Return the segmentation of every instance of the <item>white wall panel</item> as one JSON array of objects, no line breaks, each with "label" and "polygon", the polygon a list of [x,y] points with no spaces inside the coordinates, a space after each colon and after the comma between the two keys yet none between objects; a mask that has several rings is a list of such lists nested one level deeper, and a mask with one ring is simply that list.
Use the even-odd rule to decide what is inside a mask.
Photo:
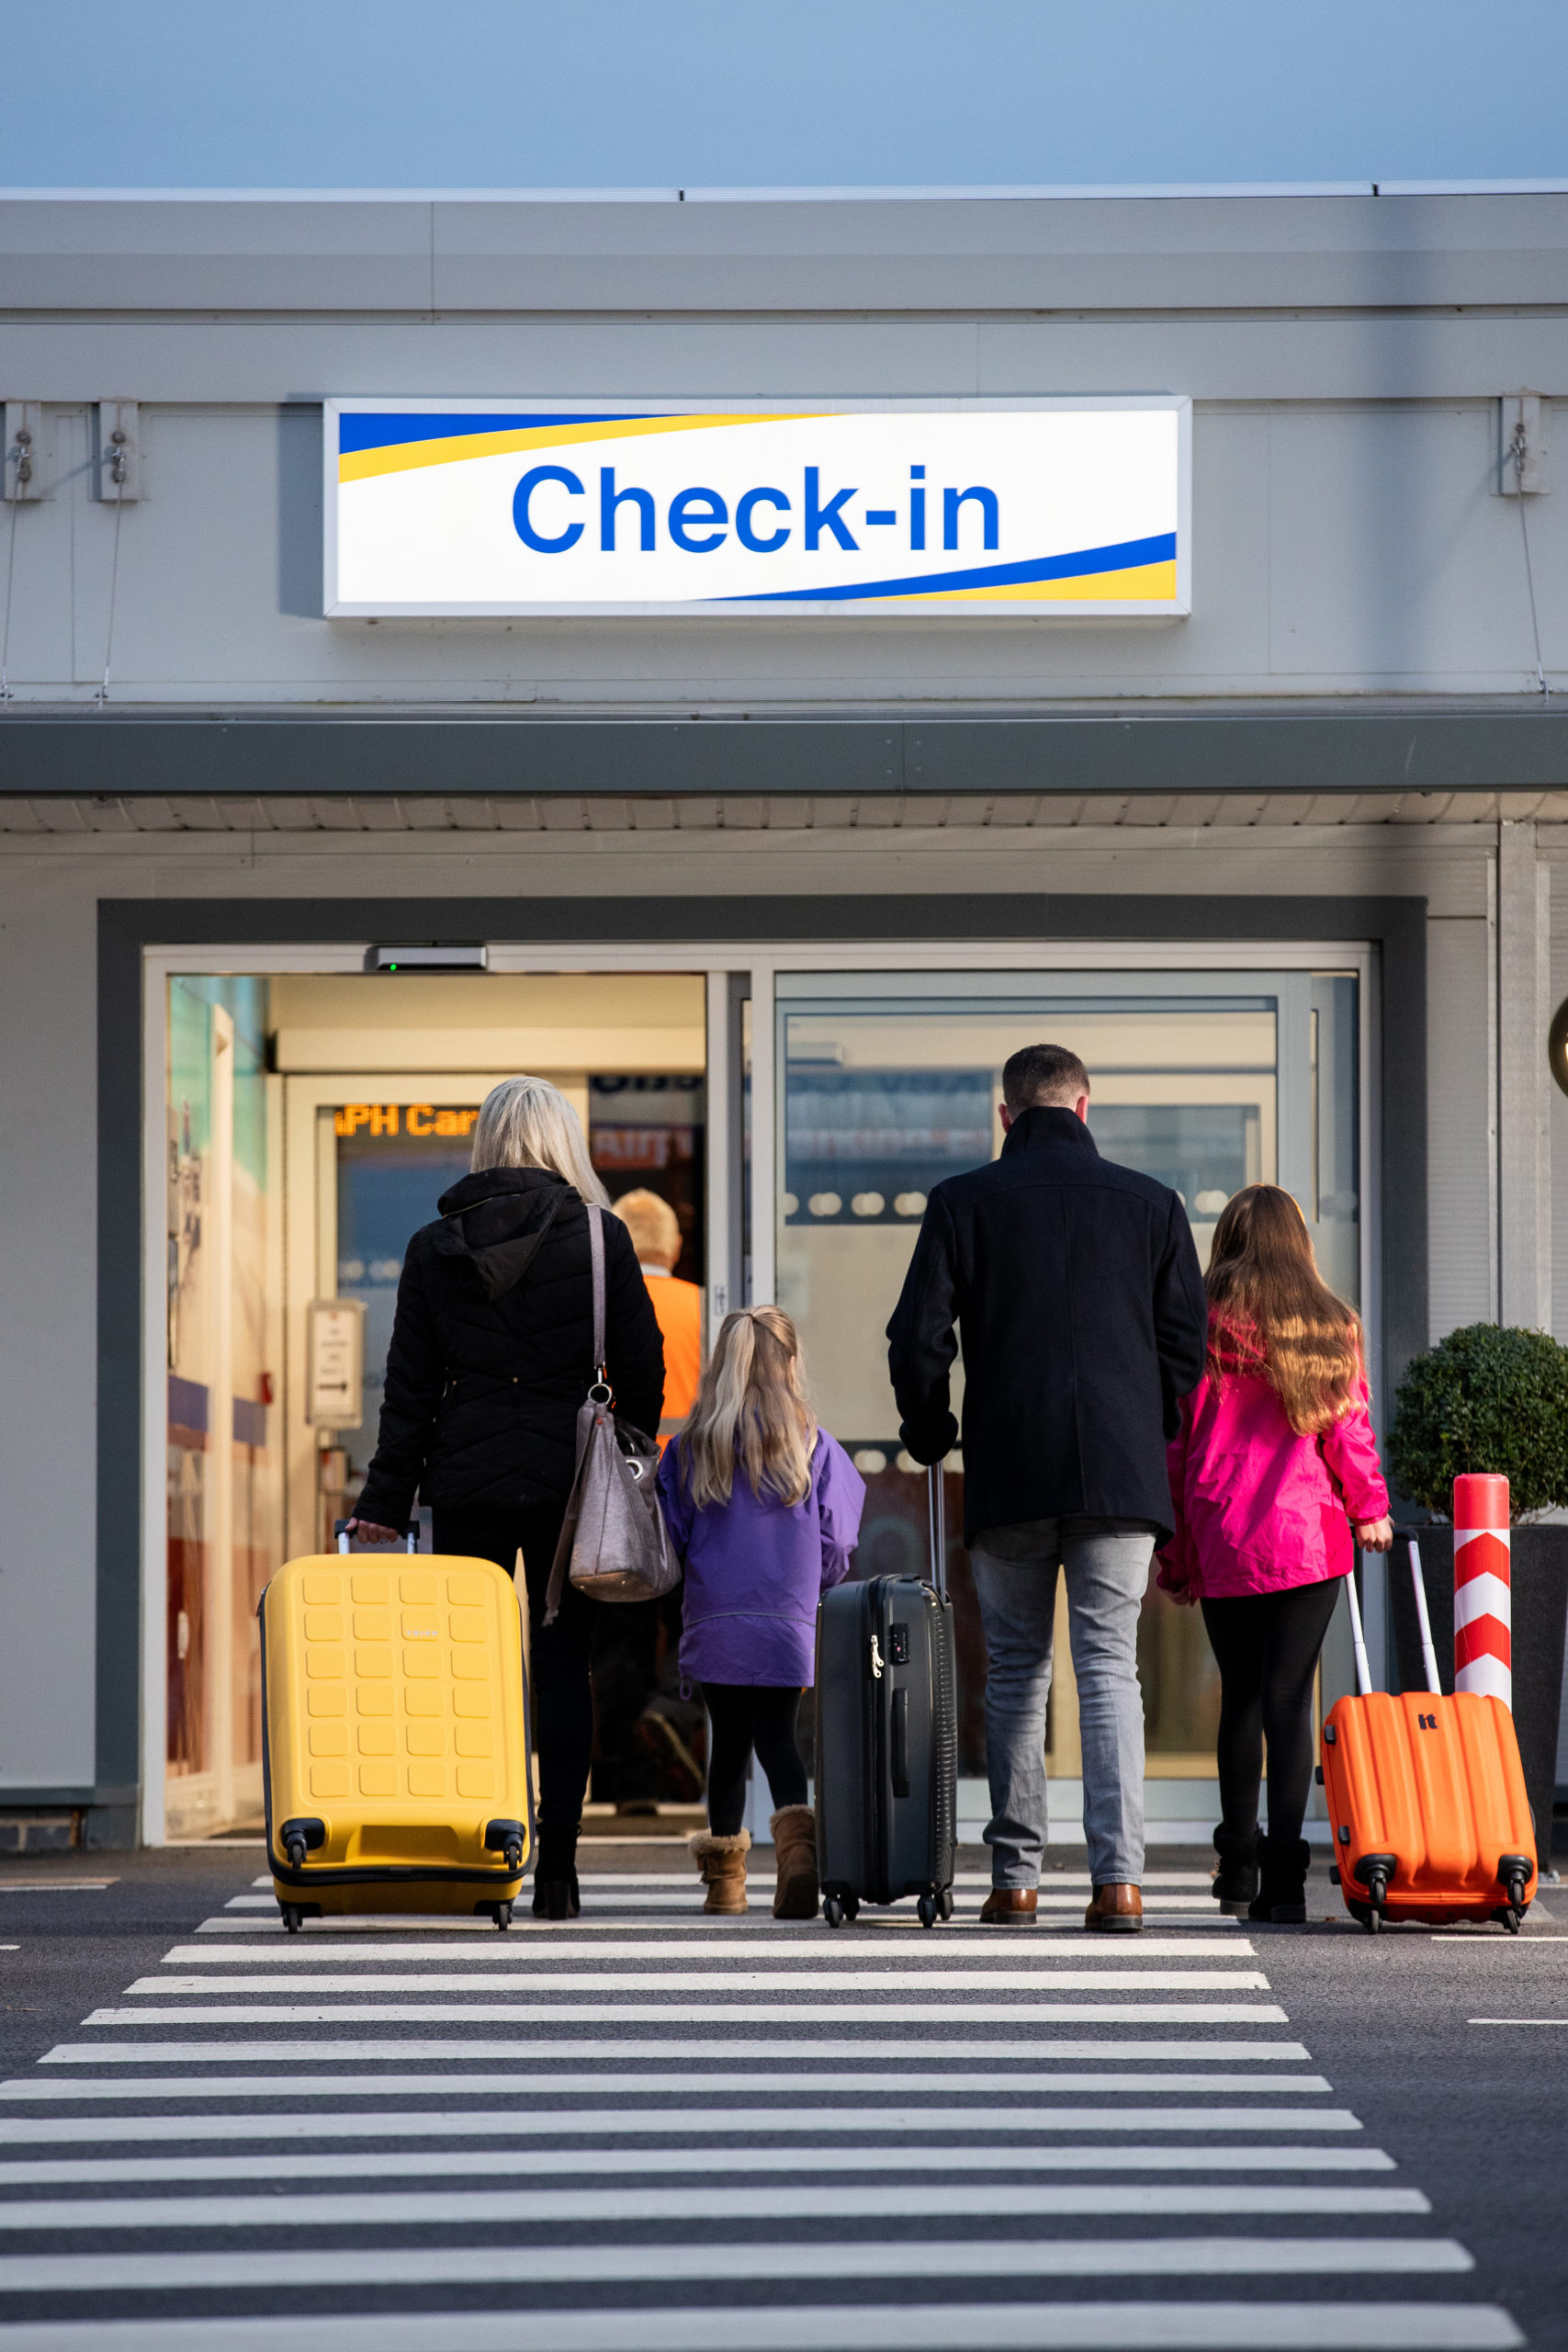
[{"label": "white wall panel", "polygon": [[94,880],[75,869],[20,857],[0,867],[0,1096],[9,1107],[0,1125],[0,1802],[6,1788],[91,1785],[95,1774],[96,1182],[96,916]]},{"label": "white wall panel", "polygon": [[[1552,1332],[1559,1340],[1568,1343],[1568,1097],[1553,1085],[1551,1091],[1551,1164],[1553,1174],[1551,1206],[1552,1247]],[[1551,1002],[1552,1011],[1568,996],[1568,864],[1552,862],[1551,913]]]},{"label": "white wall panel", "polygon": [[1434,1342],[1454,1329],[1495,1316],[1494,1137],[1490,1056],[1489,927],[1485,920],[1438,917],[1427,923],[1428,1099],[1429,1143],[1428,1211],[1430,1337]]}]

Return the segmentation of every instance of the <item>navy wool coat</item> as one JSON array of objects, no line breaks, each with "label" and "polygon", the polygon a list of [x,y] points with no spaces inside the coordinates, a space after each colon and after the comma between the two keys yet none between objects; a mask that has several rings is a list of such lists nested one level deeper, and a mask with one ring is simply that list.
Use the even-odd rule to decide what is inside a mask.
[{"label": "navy wool coat", "polygon": [[1207,1302],[1181,1196],[1155,1180],[1101,1159],[1089,1129],[1069,1107],[1038,1106],[1019,1114],[995,1163],[942,1182],[931,1193],[900,1299],[888,1328],[890,1369],[907,1449],[921,1463],[941,1459],[961,1438],[951,1407],[950,1378],[961,1335],[964,1382],[962,1432],[966,1538],[989,1528],[1077,1513],[1143,1522],[1168,1536],[1173,1525],[1165,1443],[1179,1429],[1178,1403],[1203,1374]]}]

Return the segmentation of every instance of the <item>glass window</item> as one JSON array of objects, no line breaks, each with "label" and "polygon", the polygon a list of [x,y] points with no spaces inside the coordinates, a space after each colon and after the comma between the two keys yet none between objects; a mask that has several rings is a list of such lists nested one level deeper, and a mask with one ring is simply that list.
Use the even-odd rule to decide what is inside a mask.
[{"label": "glass window", "polygon": [[[799,1325],[819,1416],[855,1456],[872,1488],[857,1564],[861,1574],[912,1572],[924,1557],[924,1483],[899,1451],[884,1337],[932,1186],[993,1158],[1001,1147],[1000,1075],[1018,1046],[1048,1038],[1073,1046],[1091,1071],[1090,1130],[1104,1155],[1159,1178],[1182,1195],[1203,1263],[1224,1204],[1248,1182],[1280,1182],[1295,1194],[1313,1230],[1326,1278],[1355,1304],[1359,1297],[1357,1056],[1358,982],[1354,974],[1169,971],[1134,973],[781,974],[777,989],[777,1298]],[[1218,1682],[1199,1619],[1150,1594],[1140,1647],[1152,1758],[1212,1756]],[[953,1559],[963,1692],[960,1754],[965,1771],[983,1770],[983,1655],[966,1562],[959,1547]],[[1057,1770],[1077,1770],[1064,1726],[1076,1711],[1057,1707]]]}]

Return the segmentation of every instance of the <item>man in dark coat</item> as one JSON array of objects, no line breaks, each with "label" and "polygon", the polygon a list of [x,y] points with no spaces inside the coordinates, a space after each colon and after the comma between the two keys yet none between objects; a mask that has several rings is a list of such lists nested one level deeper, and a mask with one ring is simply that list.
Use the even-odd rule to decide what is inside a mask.
[{"label": "man in dark coat", "polygon": [[891,1374],[907,1448],[922,1464],[940,1460],[960,1439],[950,1399],[950,1374],[963,1337],[965,1527],[989,1658],[986,1712],[994,1886],[980,1916],[990,1924],[1032,1924],[1047,1821],[1043,1748],[1058,1566],[1065,1572],[1083,1751],[1084,1816],[1094,1894],[1085,1919],[1089,1928],[1135,1931],[1142,1921],[1144,1724],[1134,1651],[1153,1546],[1173,1530],[1165,1441],[1177,1431],[1179,1401],[1202,1375],[1207,1304],[1182,1198],[1156,1180],[1101,1159],[1087,1125],[1089,1082],[1083,1062],[1065,1047],[1037,1045],[1013,1055],[1003,1070],[1003,1149],[998,1162],[941,1183],[931,1193],[901,1297],[888,1328]]}]

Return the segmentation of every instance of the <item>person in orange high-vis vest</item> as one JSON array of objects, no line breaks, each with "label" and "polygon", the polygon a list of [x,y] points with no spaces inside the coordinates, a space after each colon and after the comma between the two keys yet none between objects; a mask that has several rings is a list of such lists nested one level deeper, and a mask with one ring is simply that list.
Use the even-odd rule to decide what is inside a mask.
[{"label": "person in orange high-vis vest", "polygon": [[660,1431],[660,1451],[682,1428],[696,1399],[702,1363],[702,1286],[675,1277],[673,1271],[682,1250],[682,1235],[676,1214],[668,1203],[648,1189],[636,1189],[614,1203],[614,1212],[627,1226],[664,1340],[665,1376],[663,1412]]},{"label": "person in orange high-vis vest", "polygon": [[[603,1610],[595,1643],[593,1675],[598,1736],[592,1792],[630,1812],[652,1811],[658,1800],[688,1802],[702,1792],[703,1770],[662,1704],[657,1704],[659,1633],[666,1604],[655,1600]],[[702,1367],[702,1287],[673,1275],[682,1248],[680,1225],[671,1205],[649,1190],[639,1187],[613,1203],[614,1212],[627,1227],[663,1338],[665,1370],[663,1411],[659,1436],[660,1453],[679,1431],[696,1400]],[[679,1636],[679,1595],[671,1594],[671,1640]]]}]

